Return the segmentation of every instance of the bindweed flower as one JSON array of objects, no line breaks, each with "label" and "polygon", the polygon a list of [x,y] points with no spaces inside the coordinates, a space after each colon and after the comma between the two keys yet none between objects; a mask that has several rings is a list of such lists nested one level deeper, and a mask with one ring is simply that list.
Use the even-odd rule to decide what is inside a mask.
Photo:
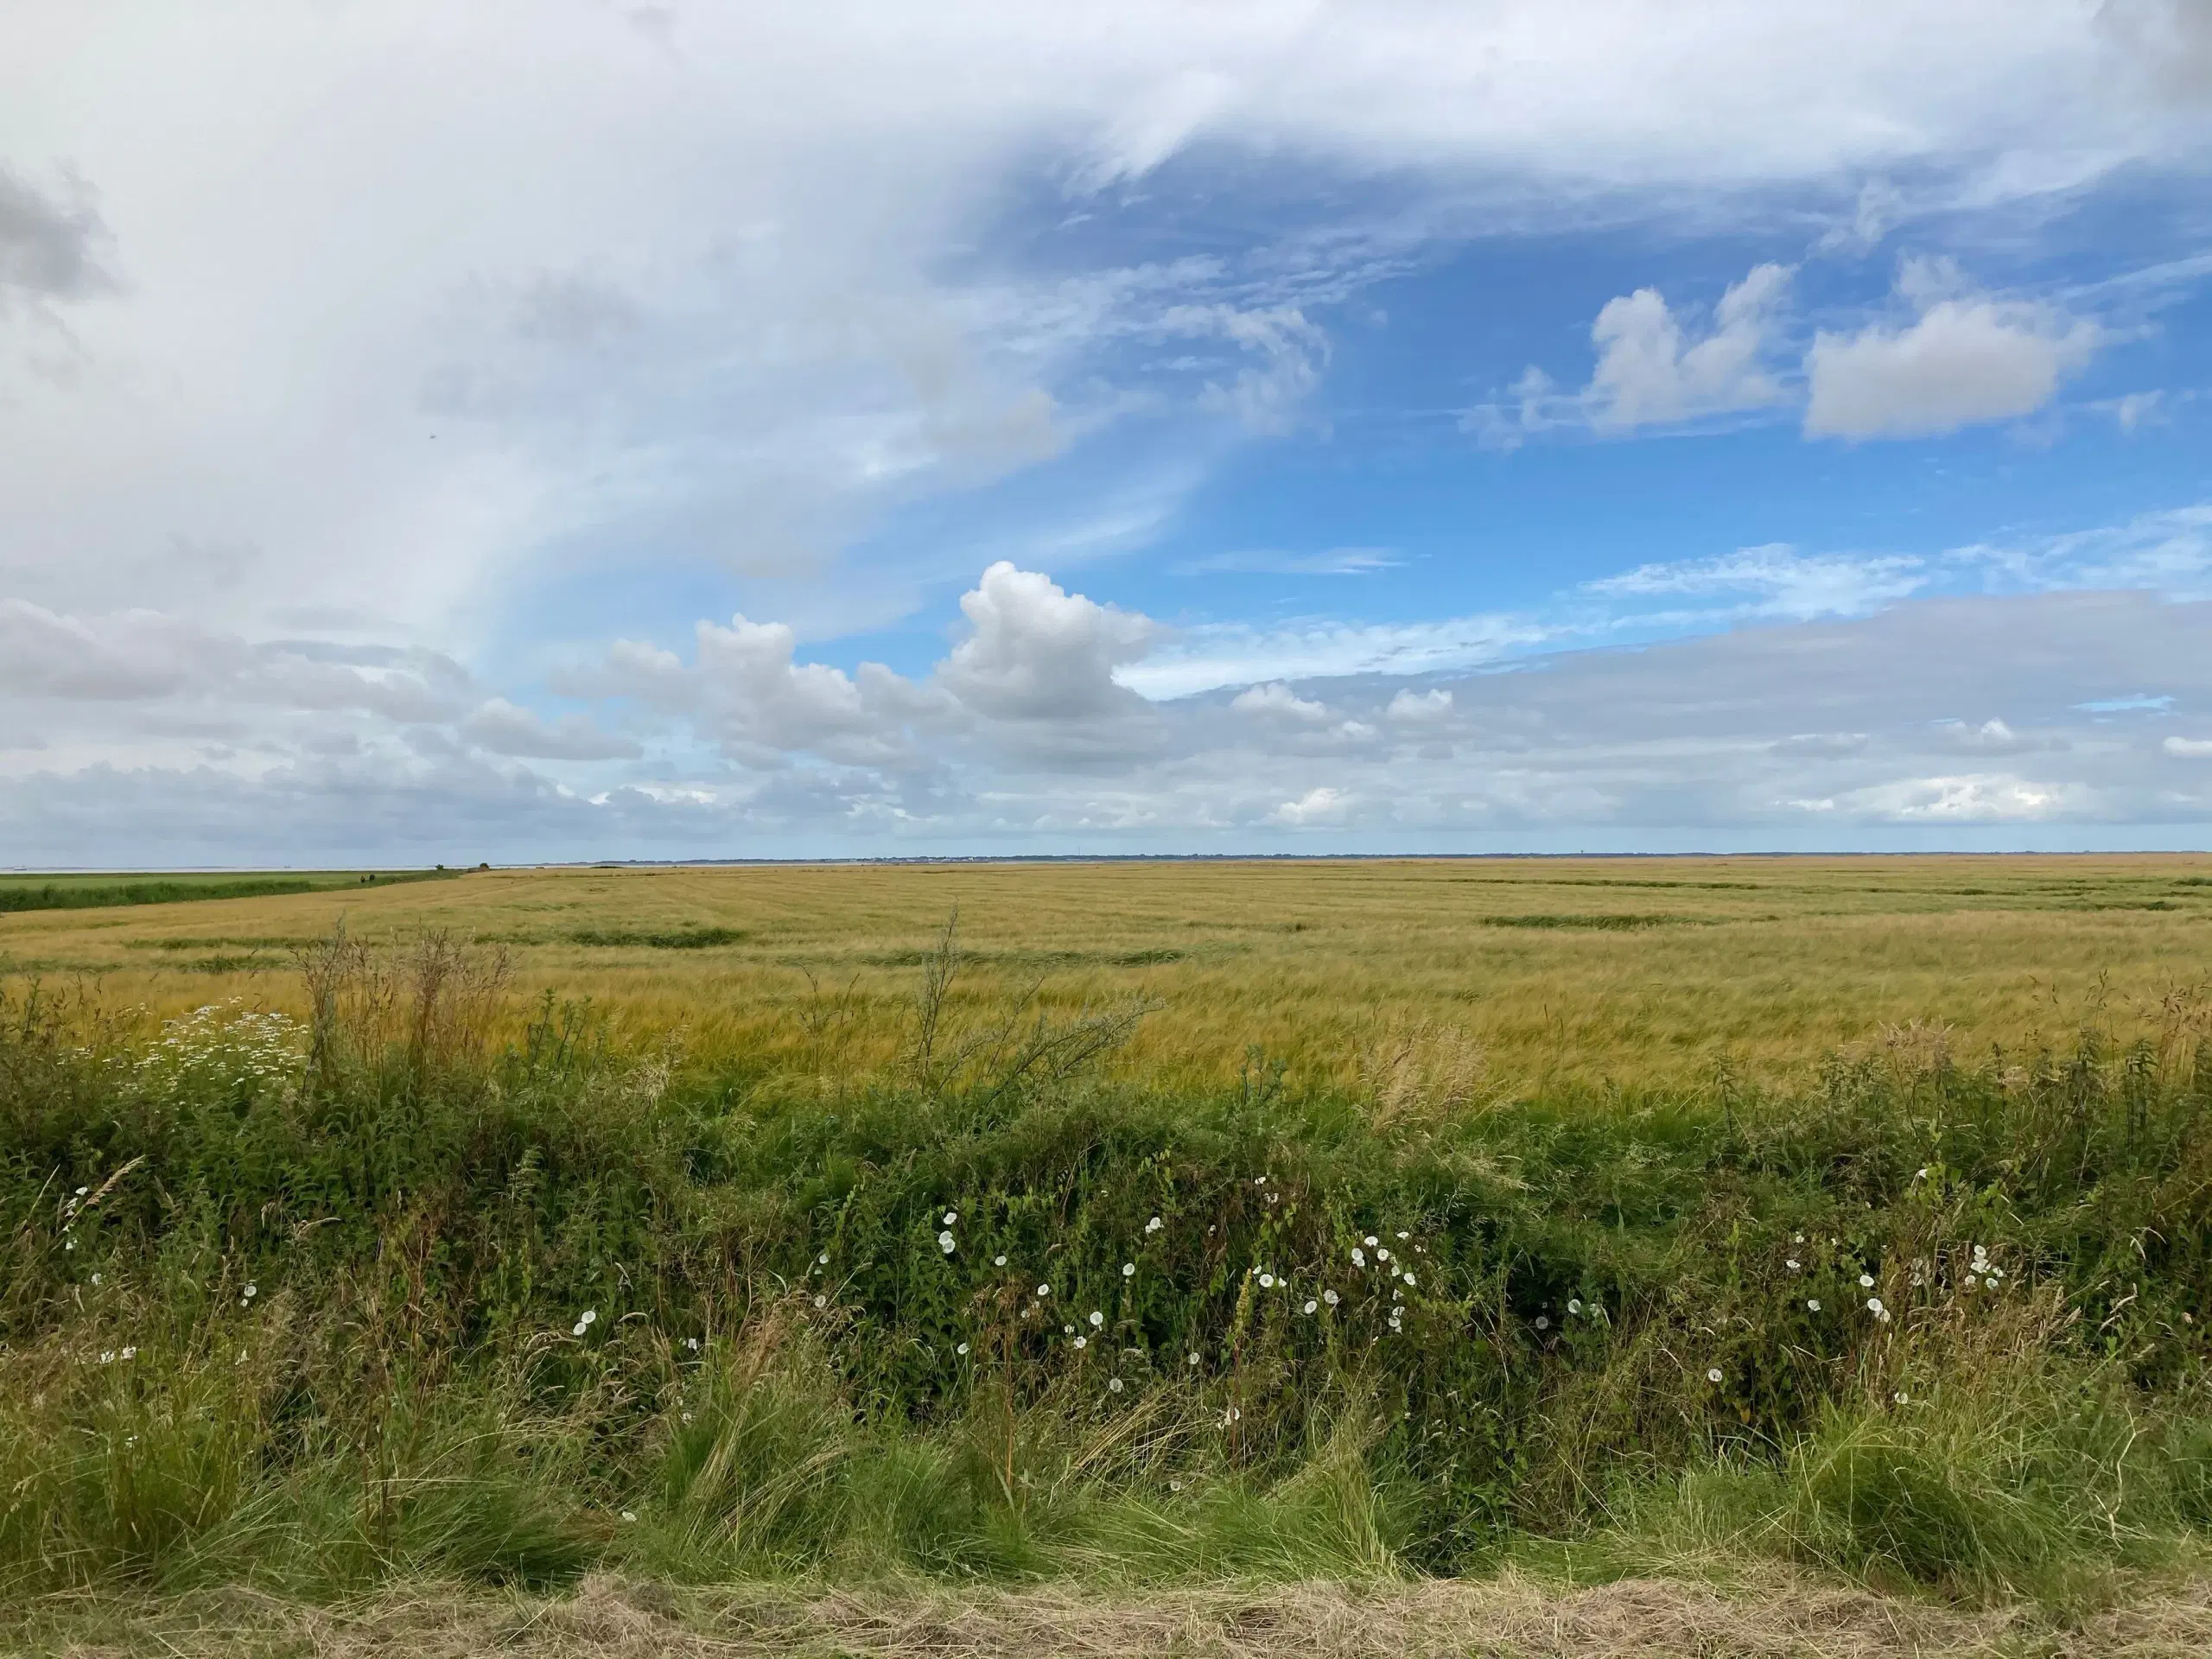
[{"label": "bindweed flower", "polygon": [[1064,1335],[1073,1336],[1077,1329],[1072,1323],[1063,1325]]},{"label": "bindweed flower", "polygon": [[1194,1351],[1187,1354],[1186,1358],[1186,1366],[1196,1367],[1200,1363],[1200,1355]]},{"label": "bindweed flower", "polygon": [[1377,1246],[1378,1243],[1376,1236],[1370,1235],[1365,1236],[1363,1242],[1366,1247],[1372,1249]]},{"label": "bindweed flower", "polygon": [[633,1523],[638,1520],[635,1513],[628,1510],[625,1510],[620,1512],[620,1519],[626,1523]]},{"label": "bindweed flower", "polygon": [[136,1346],[125,1346],[120,1351],[120,1357],[126,1362],[134,1358],[137,1351]]},{"label": "bindweed flower", "polygon": [[1910,1397],[1907,1392],[1902,1389],[1898,1389],[1893,1393],[1893,1401],[1897,1404],[1902,1405],[1910,1403]]},{"label": "bindweed flower", "polygon": [[1316,1313],[1319,1305],[1317,1300],[1309,1298],[1302,1304],[1302,1310],[1305,1314],[1311,1315]]},{"label": "bindweed flower", "polygon": [[1788,1269],[1792,1272],[1801,1271],[1801,1263],[1797,1258],[1786,1258],[1785,1265]]},{"label": "bindweed flower", "polygon": [[1040,1283],[1036,1289],[1036,1296],[1040,1300],[1049,1297],[1052,1289],[1048,1283]]},{"label": "bindweed flower", "polygon": [[963,1341],[957,1345],[956,1353],[960,1356],[964,1357],[969,1352],[970,1344],[967,1341]]},{"label": "bindweed flower", "polygon": [[1122,1267],[1122,1274],[1124,1279],[1133,1277],[1136,1270],[1135,1264],[1131,1262],[1124,1262]]},{"label": "bindweed flower", "polygon": [[1110,1391],[1116,1394],[1123,1391],[1123,1382],[1118,1377],[1109,1379],[1108,1386]]},{"label": "bindweed flower", "polygon": [[1578,1299],[1570,1299],[1567,1306],[1568,1313],[1572,1315],[1580,1315],[1583,1311],[1584,1304]]},{"label": "bindweed flower", "polygon": [[1403,1274],[1403,1284],[1409,1287],[1417,1287],[1414,1274],[1408,1271]]},{"label": "bindweed flower", "polygon": [[826,1306],[827,1299],[825,1294],[817,1294],[813,1300],[813,1306],[817,1309],[821,1309]]},{"label": "bindweed flower", "polygon": [[1821,1311],[1821,1304],[1819,1299],[1808,1299],[1807,1304],[1808,1310],[1816,1313]]},{"label": "bindweed flower", "polygon": [[1007,1263],[1008,1257],[1002,1253],[994,1257],[994,1265],[1000,1268],[1004,1268]]},{"label": "bindweed flower", "polygon": [[696,1337],[686,1338],[686,1346],[689,1351],[695,1352],[698,1351],[701,1345],[699,1340]]},{"label": "bindweed flower", "polygon": [[1332,1307],[1338,1306],[1340,1300],[1339,1294],[1332,1288],[1324,1291],[1322,1299],[1326,1305]]},{"label": "bindweed flower", "polygon": [[1363,1268],[1366,1263],[1363,1249],[1355,1246],[1351,1251],[1351,1259],[1356,1268]]},{"label": "bindweed flower", "polygon": [[[243,1287],[243,1298],[249,1301],[258,1294],[257,1284],[250,1282]],[[586,1314],[587,1321],[596,1314]]]},{"label": "bindweed flower", "polygon": [[825,1250],[817,1256],[817,1264],[826,1266],[830,1261],[830,1253]]},{"label": "bindweed flower", "polygon": [[1535,1329],[1540,1332],[1547,1331],[1551,1324],[1548,1316],[1539,1315],[1534,1321]]},{"label": "bindweed flower", "polygon": [[1103,1325],[1103,1319],[1102,1311],[1093,1310],[1088,1317],[1088,1322],[1094,1329]]},{"label": "bindweed flower", "polygon": [[1863,1288],[1872,1288],[1876,1282],[1872,1274],[1862,1273],[1859,1276],[1859,1284]]},{"label": "bindweed flower", "polygon": [[1400,1230],[1395,1235],[1399,1241],[1407,1241],[1409,1237],[1409,1233],[1404,1230]]},{"label": "bindweed flower", "polygon": [[948,1230],[940,1232],[937,1241],[938,1247],[944,1255],[950,1255],[956,1251],[956,1241],[952,1233]]},{"label": "bindweed flower", "polygon": [[1263,1271],[1258,1274],[1259,1283],[1262,1288],[1272,1288],[1275,1282],[1274,1275],[1268,1272]]},{"label": "bindweed flower", "polygon": [[1718,1384],[1723,1381],[1723,1373],[1718,1367],[1709,1369],[1707,1374],[1707,1378],[1709,1382]]},{"label": "bindweed flower", "polygon": [[1164,1223],[1161,1217],[1156,1215],[1151,1217],[1146,1224],[1145,1230],[1147,1234],[1155,1233],[1164,1228]]},{"label": "bindweed flower", "polygon": [[957,1224],[958,1217],[957,1211],[948,1211],[943,1215],[943,1224],[948,1228]]},{"label": "bindweed flower", "polygon": [[1867,1298],[1866,1309],[1878,1319],[1886,1322],[1890,1317],[1889,1312],[1879,1297]]},{"label": "bindweed flower", "polygon": [[1079,1350],[1084,1349],[1087,1345],[1088,1338],[1080,1335],[1075,1338],[1073,1345]]}]

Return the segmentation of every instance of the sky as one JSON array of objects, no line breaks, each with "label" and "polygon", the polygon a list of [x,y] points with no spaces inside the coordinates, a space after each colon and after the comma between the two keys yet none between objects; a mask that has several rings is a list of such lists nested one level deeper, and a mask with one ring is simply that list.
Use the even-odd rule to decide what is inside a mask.
[{"label": "sky", "polygon": [[1371,0],[940,1],[733,6],[616,0],[10,1],[0,72],[0,868],[177,868],[966,855],[2186,849],[2212,834],[2212,0]]}]

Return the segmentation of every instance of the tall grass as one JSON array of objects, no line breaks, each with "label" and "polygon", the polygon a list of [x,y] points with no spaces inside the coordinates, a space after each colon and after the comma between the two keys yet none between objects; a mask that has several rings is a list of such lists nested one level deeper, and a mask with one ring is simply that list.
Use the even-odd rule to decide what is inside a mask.
[{"label": "tall grass", "polygon": [[31,988],[0,1001],[0,1587],[245,1580],[323,1594],[415,1573],[554,1583],[596,1562],[693,1580],[785,1573],[1191,1578],[1470,1571],[1541,1537],[1638,1560],[1701,1550],[1783,1554],[1862,1577],[2004,1594],[2186,1555],[2212,1516],[2203,1322],[2212,1307],[2212,1061],[2178,1007],[2171,1041],[1955,1064],[1919,1034],[1834,1061],[1812,1092],[1485,1094],[1452,1043],[1407,1032],[1354,1092],[1305,1089],[1257,1052],[1229,1089],[1160,1093],[1101,1070],[1144,1009],[968,1011],[950,929],[929,959],[895,1065],[848,1065],[834,1002],[819,1003],[781,1064],[613,1043],[588,1007],[547,1000],[518,1020],[500,957],[430,936],[397,953],[334,936],[303,957],[305,1020],[219,1007],[159,1029]]}]

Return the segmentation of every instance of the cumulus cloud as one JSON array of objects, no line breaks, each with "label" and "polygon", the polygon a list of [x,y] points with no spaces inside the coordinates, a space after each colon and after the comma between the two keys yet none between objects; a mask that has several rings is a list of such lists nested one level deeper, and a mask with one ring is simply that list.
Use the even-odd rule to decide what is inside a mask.
[{"label": "cumulus cloud", "polygon": [[1852,792],[1844,804],[1862,816],[1902,823],[2033,823],[2089,810],[2095,805],[2094,792],[2076,783],[2033,781],[2009,774],[1966,774],[1897,779]]},{"label": "cumulus cloud", "polygon": [[1853,334],[1819,331],[1805,360],[1809,395],[1803,426],[1808,435],[1866,439],[1941,435],[1969,425],[2029,416],[2050,403],[2065,378],[2085,366],[2101,339],[2097,324],[2069,316],[2051,305],[1959,291],[1956,273],[1923,264],[1907,264],[1898,291],[1918,311],[1916,320],[1902,327],[1877,322]]},{"label": "cumulus cloud", "polygon": [[2178,736],[2169,736],[2164,741],[2163,747],[2165,753],[2179,758],[2196,759],[2212,758],[2212,739],[2197,739]]},{"label": "cumulus cloud", "polygon": [[1325,722],[1330,715],[1324,703],[1299,697],[1287,683],[1274,682],[1249,688],[1231,700],[1230,708],[1238,713],[1255,716],[1287,719],[1308,724]]},{"label": "cumulus cloud", "polygon": [[[1599,427],[1624,429],[1766,406],[1778,401],[1783,391],[1760,361],[1770,332],[1786,299],[1791,272],[1778,264],[1759,264],[1725,292],[1707,332],[1693,339],[1658,289],[1647,288],[1606,302],[1591,329],[1599,358],[1584,397]],[[1529,425],[1530,401],[1523,397],[1522,424]]]},{"label": "cumulus cloud", "polygon": [[992,564],[959,604],[972,630],[937,671],[937,681],[969,709],[998,721],[1068,721],[1136,712],[1141,701],[1116,681],[1116,670],[1142,658],[1159,636],[1151,620],[1067,593],[1048,577],[1003,561]]},{"label": "cumulus cloud", "polygon": [[1272,821],[1287,826],[1300,827],[1342,823],[1354,805],[1352,795],[1334,786],[1323,785],[1312,788],[1295,799],[1281,803],[1269,816]]},{"label": "cumulus cloud", "polygon": [[1392,721],[1413,724],[1428,724],[1447,718],[1453,708],[1452,692],[1441,687],[1418,692],[1402,688],[1392,698],[1386,709],[1387,716]]}]

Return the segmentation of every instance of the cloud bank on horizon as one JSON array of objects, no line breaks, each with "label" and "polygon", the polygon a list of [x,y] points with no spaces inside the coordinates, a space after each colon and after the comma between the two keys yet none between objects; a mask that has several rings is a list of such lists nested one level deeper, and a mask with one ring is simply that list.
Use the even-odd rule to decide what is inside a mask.
[{"label": "cloud bank on horizon", "polygon": [[952,853],[2187,845],[2212,833],[2212,10],[2197,0],[1862,0],[1829,4],[1254,0],[1070,10],[989,1],[736,9],[597,0],[197,10],[32,0],[0,67],[0,867]]}]

